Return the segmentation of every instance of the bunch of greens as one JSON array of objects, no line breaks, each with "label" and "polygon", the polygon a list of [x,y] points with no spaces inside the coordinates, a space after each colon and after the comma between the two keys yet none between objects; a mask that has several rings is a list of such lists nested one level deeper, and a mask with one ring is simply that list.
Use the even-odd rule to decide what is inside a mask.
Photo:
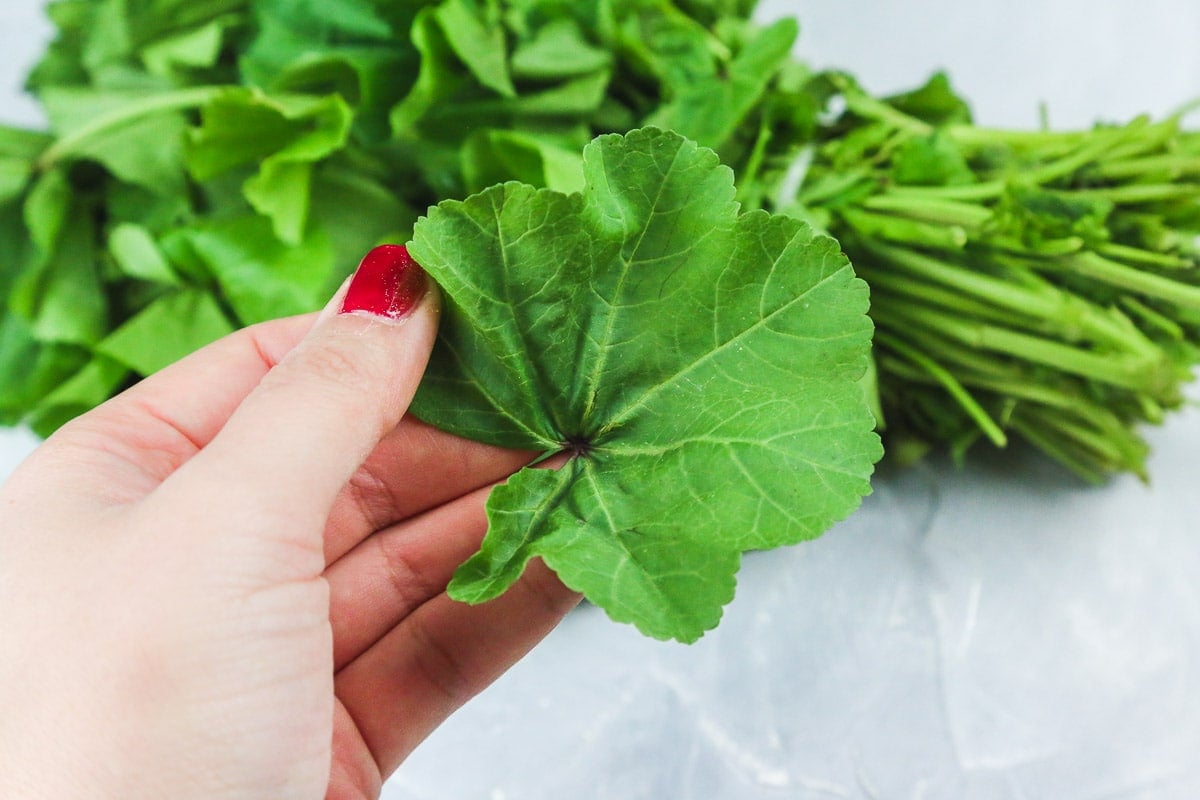
[{"label": "bunch of greens", "polygon": [[[1180,404],[1200,336],[1196,233],[1200,228],[1200,139],[1175,118],[1071,132],[1017,132],[980,129],[942,76],[902,97],[874,98],[844,74],[815,74],[793,58],[797,21],[755,22],[750,0],[55,0],[48,8],[59,34],[28,79],[49,120],[48,133],[0,127],[0,424],[28,423],[44,434],[144,375],[236,327],[318,307],[366,249],[382,241],[409,241],[447,290],[450,313],[420,413],[447,428],[499,442],[575,453],[570,479],[535,493],[525,477],[497,501],[489,542],[456,584],[462,596],[481,599],[500,590],[534,554],[555,563],[617,616],[656,634],[690,638],[715,621],[737,551],[814,536],[864,491],[870,443],[855,437],[806,457],[792,434],[853,418],[855,402],[805,384],[855,372],[834,344],[852,333],[853,291],[839,296],[809,335],[832,355],[826,367],[794,331],[790,371],[777,360],[787,348],[757,343],[740,366],[704,354],[738,338],[725,314],[771,316],[778,290],[808,298],[808,278],[842,262],[828,241],[780,218],[801,219],[835,236],[870,287],[877,335],[867,391],[891,452],[906,459],[934,444],[962,453],[976,440],[1024,439],[1089,479],[1124,469],[1143,474],[1145,447],[1136,428]],[[619,531],[642,530],[647,518],[631,501],[649,474],[639,456],[688,475],[672,508],[707,507],[719,496],[752,532],[706,551],[684,533],[728,518],[693,519],[643,540],[609,537],[621,550],[587,551],[554,502]],[[677,330],[647,287],[616,280],[609,293],[554,283],[553,265],[572,262],[598,286],[631,264],[676,257],[666,232],[632,256],[630,230],[610,230],[613,219],[675,219],[702,244],[686,253],[725,296],[715,299],[646,267],[663,293],[682,292],[705,330]],[[547,222],[487,296],[516,299],[531,292],[573,304],[559,325],[598,324],[602,352],[564,354],[528,312],[506,314],[472,295],[516,229],[537,217]],[[773,457],[795,469],[854,461],[827,508],[809,482],[796,495],[768,480],[739,501],[709,493],[708,464],[735,470],[753,487],[777,434],[789,445]],[[719,369],[693,429],[668,422],[685,387],[668,380],[711,358]],[[618,165],[627,159],[652,171],[672,191],[646,210],[628,199],[642,177]],[[685,140],[710,148],[733,171],[737,214],[714,182],[715,165]],[[667,568],[685,549],[725,565],[692,580]],[[773,433],[763,428],[767,406],[734,402],[771,393],[789,421]],[[673,342],[631,351],[633,374],[617,371],[626,341]],[[627,329],[626,306],[663,318]],[[684,200],[689,191],[725,216],[711,220]],[[642,406],[640,372],[665,382]],[[630,567],[632,578],[599,586],[596,577]],[[741,373],[763,361],[761,388]],[[817,417],[803,421],[790,402],[810,404]],[[744,288],[713,276],[724,263]],[[477,330],[503,330],[501,340],[480,341]],[[739,273],[730,252],[758,267]],[[838,470],[807,470],[821,484]],[[550,209],[574,221],[551,226]]]},{"label": "bunch of greens", "polygon": [[1146,448],[1136,426],[1161,421],[1165,411],[1183,404],[1183,385],[1191,378],[1200,343],[1200,135],[1181,131],[1179,115],[1156,123],[1143,119],[1084,132],[1022,132],[985,129],[971,125],[966,106],[939,75],[917,91],[883,101],[872,98],[845,75],[826,75],[809,86],[843,102],[846,112],[822,130],[810,148],[766,157],[757,177],[757,204],[812,220],[835,234],[872,290],[879,397],[892,455],[917,456],[932,442],[946,443],[960,455],[981,436],[1002,448],[1013,433],[1091,481],[1122,469],[1145,477]]}]

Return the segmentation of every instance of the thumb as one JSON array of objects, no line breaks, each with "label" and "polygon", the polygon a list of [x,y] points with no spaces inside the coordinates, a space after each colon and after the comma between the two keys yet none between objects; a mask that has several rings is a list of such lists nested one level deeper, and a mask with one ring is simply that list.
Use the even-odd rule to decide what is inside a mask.
[{"label": "thumb", "polygon": [[246,519],[270,528],[272,536],[300,538],[296,543],[320,553],[322,528],[337,495],[381,439],[404,416],[423,373],[436,335],[438,296],[424,272],[401,246],[385,245],[368,253],[350,280],[319,317],[309,334],[272,369],[242,402],[210,443],[164,482],[155,495],[169,507],[188,509],[202,519],[220,513],[230,524],[204,527],[244,535]]}]

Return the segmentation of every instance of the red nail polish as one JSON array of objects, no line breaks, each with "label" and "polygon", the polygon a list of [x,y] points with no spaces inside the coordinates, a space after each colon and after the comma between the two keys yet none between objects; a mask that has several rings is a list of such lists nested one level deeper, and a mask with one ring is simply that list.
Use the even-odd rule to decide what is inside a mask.
[{"label": "red nail polish", "polygon": [[422,267],[413,260],[404,246],[396,245],[382,245],[371,250],[361,261],[350,283],[341,308],[341,314],[361,311],[398,320],[414,308],[425,293],[427,286],[427,277]]}]

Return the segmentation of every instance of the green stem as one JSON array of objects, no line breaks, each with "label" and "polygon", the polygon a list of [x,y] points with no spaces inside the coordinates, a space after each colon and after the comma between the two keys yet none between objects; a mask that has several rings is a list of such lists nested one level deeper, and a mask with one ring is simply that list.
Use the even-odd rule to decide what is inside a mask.
[{"label": "green stem", "polygon": [[993,180],[985,182],[955,186],[925,187],[899,187],[891,190],[889,194],[898,201],[912,202],[947,201],[982,202],[995,199],[1003,195],[1007,188],[1007,183],[1002,180]]},{"label": "green stem", "polygon": [[[977,354],[967,348],[927,335],[913,334],[910,338],[942,363],[955,369],[955,378],[965,386],[1007,398],[1035,404],[1079,419],[1096,429],[1116,433],[1127,428],[1119,411],[1121,403],[1112,397],[1104,405],[1094,397],[1092,392],[1076,379],[1063,376],[1052,384],[1044,377],[1035,377],[1028,366],[1004,365],[991,363],[981,364]],[[1144,420],[1155,423],[1161,420],[1161,407],[1147,407],[1145,395],[1125,394],[1125,398],[1133,405]],[[1136,416],[1128,409],[1123,412],[1128,419]]]},{"label": "green stem", "polygon": [[1095,428],[1085,420],[1071,419],[1060,414],[1049,416],[1045,410],[1034,407],[1025,407],[1009,421],[1025,437],[1032,431],[1040,431],[1064,444],[1068,443],[1077,450],[1076,454],[1080,459],[1096,463],[1098,467],[1107,470],[1118,468],[1127,469],[1144,478],[1144,458],[1147,448],[1128,428],[1123,428],[1124,435],[1108,428]]},{"label": "green stem", "polygon": [[1006,255],[1017,257],[1016,261],[1001,259],[1005,263],[1016,265],[1016,269],[1029,270],[1020,258],[1047,258],[1073,255],[1083,250],[1087,243],[1079,236],[1070,236],[1054,239],[1045,239],[1032,244],[1007,234],[992,234],[986,243],[994,250]]},{"label": "green stem", "polygon": [[733,60],[734,54],[725,43],[710,30],[699,22],[696,18],[680,9],[670,0],[657,0],[658,11],[664,18],[671,19],[683,27],[687,27],[700,32],[704,36],[706,44],[711,54],[725,64]]},{"label": "green stem", "polygon": [[[1074,430],[1089,429],[1102,439],[1129,438],[1129,427],[1117,416],[1103,406],[1098,406],[1084,397],[1049,391],[1035,385],[991,380],[977,376],[956,376],[964,387],[970,387],[985,392],[1018,407],[1018,415],[1028,417],[1034,412],[1048,428],[1061,429],[1069,427]],[[894,374],[907,382],[918,382],[928,385],[941,385],[934,378],[908,363],[893,356],[880,358],[880,367],[889,375]]]},{"label": "green stem", "polygon": [[1150,308],[1132,296],[1124,295],[1118,301],[1132,316],[1142,321],[1143,328],[1147,327],[1158,331],[1173,341],[1180,342],[1185,341],[1186,335],[1182,327],[1169,317]]},{"label": "green stem", "polygon": [[1149,124],[1147,119],[1142,118],[1126,126],[1123,130],[1131,131],[1132,135],[1125,140],[1114,145],[1104,156],[1105,161],[1120,161],[1138,157],[1153,151],[1169,148],[1173,140],[1178,139],[1179,129],[1176,120],[1170,119],[1154,124]]},{"label": "green stem", "polygon": [[1003,448],[1007,445],[1007,438],[1004,432],[975,399],[952,374],[936,362],[889,333],[877,330],[875,338],[876,342],[898,354],[929,374],[937,383],[943,387],[995,446]]},{"label": "green stem", "polygon": [[[1041,367],[1018,361],[1003,362],[984,357],[976,350],[948,339],[936,333],[909,326],[903,330],[904,337],[940,363],[954,370],[955,377],[965,386],[986,390],[1011,398],[1020,399],[1063,410],[1089,420],[1089,424],[1100,428],[1122,426],[1118,413],[1123,401],[1111,396],[1100,405],[1091,390],[1083,388],[1077,378],[1065,375],[1049,376],[1041,373]],[[1128,393],[1123,395],[1132,407],[1120,412],[1128,416],[1135,415],[1152,423],[1162,419],[1162,407],[1142,393]],[[895,298],[887,298],[889,302],[895,302]],[[882,301],[887,295],[879,295]]]},{"label": "green stem", "polygon": [[1191,269],[1197,266],[1195,259],[1186,258],[1176,255],[1156,252],[1137,247],[1108,242],[1094,245],[1095,252],[1109,259],[1146,266],[1172,270],[1185,269]]},{"label": "green stem", "polygon": [[1071,443],[1063,442],[1061,435],[1054,435],[1054,431],[1047,432],[1023,420],[1014,419],[1010,423],[1019,435],[1038,449],[1070,470],[1086,482],[1097,485],[1104,483],[1108,472],[1118,465],[1103,462],[1098,465],[1094,456],[1082,454],[1075,448],[1070,447]]},{"label": "green stem", "polygon": [[101,115],[82,126],[64,135],[43,152],[36,165],[40,171],[46,171],[61,161],[71,157],[91,139],[109,132],[140,118],[173,111],[179,111],[204,106],[227,88],[223,87],[208,86],[153,95],[130,101],[110,113]]},{"label": "green stem", "polygon": [[1089,351],[994,325],[964,320],[953,314],[948,314],[913,304],[909,306],[874,307],[873,314],[879,321],[902,329],[908,325],[916,325],[939,333],[965,345],[1038,364],[1121,388],[1157,395],[1174,389],[1174,383],[1164,371],[1162,360],[1136,356],[1123,356]]},{"label": "green stem", "polygon": [[1048,183],[1071,174],[1091,163],[1100,160],[1113,149],[1114,144],[1129,134],[1126,128],[1110,131],[1094,131],[1089,140],[1085,139],[1083,145],[1073,152],[1023,174],[1021,181],[1039,185]]},{"label": "green stem", "polygon": [[[737,178],[739,200],[747,211],[756,209],[762,206],[761,195],[762,191],[759,187],[758,174],[763,165],[768,145],[772,137],[770,121],[764,116],[759,128],[754,145]],[[749,203],[753,199],[753,206]],[[749,194],[753,191],[754,195]]]},{"label": "green stem", "polygon": [[920,197],[906,196],[902,191],[892,190],[868,198],[861,203],[862,207],[872,210],[900,214],[940,225],[951,225],[976,231],[992,218],[992,211],[973,203],[966,203],[959,200],[936,197]]},{"label": "green stem", "polygon": [[1103,188],[1071,190],[1071,195],[1090,199],[1101,199],[1120,204],[1136,204],[1166,201],[1194,200],[1200,197],[1200,186],[1187,183],[1169,183],[1165,184],[1130,184]]},{"label": "green stem", "polygon": [[[802,169],[806,170],[811,165],[806,163],[805,151],[801,151],[790,165],[784,179],[774,193],[776,208],[786,208],[789,203],[788,198],[809,207],[836,204],[843,195],[860,191],[876,191],[877,181],[866,169],[848,171],[835,175],[831,175],[815,182],[810,180],[806,185],[798,186],[792,191],[796,176]],[[807,180],[809,175],[802,176]]]},{"label": "green stem", "polygon": [[1049,150],[1057,148],[1072,149],[1089,136],[1091,132],[1085,131],[1010,130],[983,127],[967,124],[949,125],[941,130],[958,144],[975,147],[985,147],[999,144],[1021,149],[1033,148],[1041,150]]},{"label": "green stem", "polygon": [[916,118],[903,113],[891,105],[868,94],[848,79],[841,76],[834,76],[832,80],[835,86],[840,90],[849,110],[863,117],[884,122],[901,131],[921,136],[931,135],[934,131],[934,127]]},{"label": "green stem", "polygon": [[[952,370],[965,385],[975,385],[976,380],[1001,381],[1010,381],[1023,384],[1030,383],[1027,367],[1014,363],[1005,363],[982,354],[975,350],[954,342],[935,332],[911,326],[902,330],[904,338]],[[877,321],[880,327],[887,327],[882,317]]]},{"label": "green stem", "polygon": [[863,245],[871,254],[912,275],[953,289],[1002,309],[1022,319],[1038,319],[1050,321],[1060,336],[1069,340],[1089,339],[1095,342],[1103,342],[1123,352],[1144,357],[1158,353],[1153,343],[1148,341],[1126,320],[1117,318],[1080,297],[1043,282],[1035,288],[992,277],[975,270],[952,264],[911,249],[870,241]]},{"label": "green stem", "polygon": [[[1200,310],[1200,287],[1187,284],[1122,264],[1092,252],[1085,252],[1071,256],[1045,261],[1047,265],[1059,265],[1076,274],[1096,280],[1114,287],[1127,290],[1193,310]],[[1031,260],[1030,265],[1037,268],[1040,262]]]},{"label": "green stem", "polygon": [[886,302],[901,303],[914,299],[968,316],[999,323],[1011,322],[1014,316],[1011,312],[977,300],[951,288],[936,285],[883,267],[877,268],[864,259],[852,258],[856,271],[870,286],[873,304],[886,298]]},{"label": "green stem", "polygon": [[1097,174],[1107,179],[1124,179],[1149,174],[1165,174],[1173,178],[1200,174],[1200,156],[1188,154],[1168,154],[1164,155],[1144,156],[1103,163],[1096,167]]},{"label": "green stem", "polygon": [[[1079,398],[1056,392],[1038,385],[990,378],[986,376],[965,373],[953,376],[962,386],[974,388],[994,394],[1000,397],[1035,403],[1062,410],[1069,409],[1073,410],[1075,405],[1079,403]],[[918,377],[914,367],[907,367],[904,376],[906,380],[912,380]],[[888,360],[881,360],[881,364],[890,372],[894,371],[898,365]],[[926,382],[934,380],[926,376]]]},{"label": "green stem", "polygon": [[[961,372],[954,377],[964,386],[983,391],[1012,406],[1014,413],[1006,415],[1006,424],[1020,435],[1072,469],[1098,478],[1118,467],[1138,472],[1143,463],[1145,447],[1125,422],[1107,407],[1082,394],[1060,391],[1015,372],[1013,378],[992,378],[967,372]],[[927,373],[893,355],[879,354],[880,374],[904,384],[942,385]],[[929,342],[918,339],[920,348],[929,349]]]},{"label": "green stem", "polygon": [[967,232],[960,226],[931,223],[906,217],[848,208],[840,212],[843,219],[860,234],[900,243],[911,243],[938,250],[961,251],[968,242]]}]

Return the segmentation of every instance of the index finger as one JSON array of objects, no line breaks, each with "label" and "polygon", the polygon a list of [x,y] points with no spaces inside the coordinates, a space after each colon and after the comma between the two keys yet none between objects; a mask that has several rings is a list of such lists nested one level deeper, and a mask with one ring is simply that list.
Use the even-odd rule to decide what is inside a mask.
[{"label": "index finger", "polygon": [[265,322],[234,332],[150,376],[96,408],[67,423],[41,446],[12,479],[16,485],[27,471],[38,473],[40,490],[58,497],[69,487],[69,495],[79,501],[90,498],[100,506],[127,504],[147,495],[213,439],[236,408],[274,366],[308,333],[317,317],[315,313]]}]

